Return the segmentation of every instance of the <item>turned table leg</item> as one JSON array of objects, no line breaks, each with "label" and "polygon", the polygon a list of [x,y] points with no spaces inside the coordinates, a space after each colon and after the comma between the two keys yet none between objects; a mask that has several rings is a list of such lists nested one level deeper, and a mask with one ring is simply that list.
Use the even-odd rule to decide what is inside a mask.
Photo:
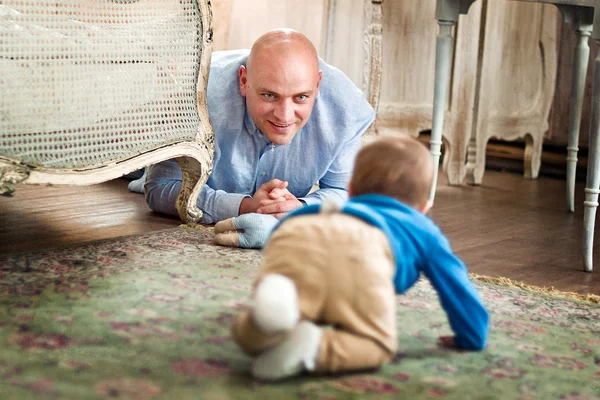
[{"label": "turned table leg", "polygon": [[450,71],[453,48],[453,44],[452,29],[456,22],[456,18],[453,20],[437,20],[440,28],[436,44],[436,52],[435,75],[434,93],[433,116],[430,149],[432,160],[434,167],[434,175],[430,195],[430,200],[433,204],[437,184],[439,160],[441,154],[442,136],[443,126],[450,79]]},{"label": "turned table leg", "polygon": [[574,197],[576,174],[578,145],[583,101],[587,69],[590,50],[588,42],[592,29],[592,24],[582,20],[582,16],[577,16],[574,22],[573,27],[577,38],[575,47],[572,78],[572,83],[569,113],[569,131],[567,153],[567,205],[570,212],[574,212]]},{"label": "turned table leg", "polygon": [[[589,144],[589,154],[587,172],[587,180],[585,192],[584,211],[583,247],[584,265],[584,271],[591,272],[593,268],[593,247],[594,231],[596,211],[598,206],[598,198],[600,183],[600,177],[599,173],[600,165],[598,154],[600,147],[599,137],[600,133],[600,55],[599,53],[594,62],[594,78],[593,87]],[[600,33],[595,29],[594,35],[597,43],[600,47]],[[600,28],[600,17],[595,17],[595,24],[596,28]]]}]

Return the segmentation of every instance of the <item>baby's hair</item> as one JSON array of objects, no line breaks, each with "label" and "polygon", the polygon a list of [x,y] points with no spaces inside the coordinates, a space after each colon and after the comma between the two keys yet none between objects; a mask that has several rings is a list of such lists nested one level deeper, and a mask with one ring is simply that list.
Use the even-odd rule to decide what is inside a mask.
[{"label": "baby's hair", "polygon": [[359,152],[356,158],[353,175],[350,182],[351,192],[353,196],[372,193],[386,195],[394,198],[413,207],[418,208],[426,204],[428,200],[433,178],[433,168],[430,154],[426,146],[415,139],[407,136],[379,138],[364,146]]}]

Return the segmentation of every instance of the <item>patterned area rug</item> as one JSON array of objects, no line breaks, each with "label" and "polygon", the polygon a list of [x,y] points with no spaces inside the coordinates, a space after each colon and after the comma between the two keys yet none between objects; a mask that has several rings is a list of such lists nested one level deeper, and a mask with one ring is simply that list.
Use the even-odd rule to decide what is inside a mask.
[{"label": "patterned area rug", "polygon": [[247,299],[261,256],[259,251],[231,249],[211,245],[212,233],[186,228],[175,229],[33,253],[0,256],[0,399],[56,398],[75,399],[292,399],[444,398],[449,399],[548,399],[581,400],[600,399],[600,305],[561,299],[512,288],[476,282],[493,319],[488,349],[477,353],[444,350],[436,346],[437,337],[451,333],[446,318],[431,287],[424,279],[405,296],[397,296],[398,312],[399,351],[393,362],[379,371],[320,378],[304,376],[276,384],[263,384],[248,378],[249,360],[231,340],[228,327]]}]

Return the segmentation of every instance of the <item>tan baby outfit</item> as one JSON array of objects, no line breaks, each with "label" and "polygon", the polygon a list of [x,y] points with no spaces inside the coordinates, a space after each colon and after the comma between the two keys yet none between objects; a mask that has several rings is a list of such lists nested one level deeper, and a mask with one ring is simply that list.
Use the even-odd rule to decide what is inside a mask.
[{"label": "tan baby outfit", "polygon": [[[292,280],[296,284],[301,319],[312,321],[320,325],[330,325],[324,331],[320,344],[315,372],[332,373],[343,371],[378,367],[390,360],[397,350],[395,291],[393,280],[395,269],[395,261],[387,239],[381,230],[357,218],[344,214],[335,213],[298,216],[287,220],[274,232],[264,250],[264,258],[256,285],[267,274],[280,274]],[[255,326],[249,309],[232,326],[233,339],[249,354],[255,356],[280,343],[285,339],[285,334],[265,334]]]}]

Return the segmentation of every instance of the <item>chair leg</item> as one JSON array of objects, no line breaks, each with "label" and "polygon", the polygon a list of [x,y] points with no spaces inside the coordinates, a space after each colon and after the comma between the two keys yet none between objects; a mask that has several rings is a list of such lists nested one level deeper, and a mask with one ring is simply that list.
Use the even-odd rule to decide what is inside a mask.
[{"label": "chair leg", "polygon": [[569,131],[567,153],[567,185],[566,190],[568,211],[574,212],[574,196],[576,175],[577,157],[581,118],[586,76],[590,50],[588,42],[592,29],[592,25],[583,23],[579,19],[574,26],[574,30],[576,35],[576,42],[574,54],[569,115]]},{"label": "chair leg", "polygon": [[452,29],[455,24],[455,21],[438,20],[440,28],[436,43],[436,53],[435,76],[434,93],[433,116],[430,149],[432,160],[434,167],[434,175],[430,195],[430,201],[433,203],[435,196],[441,151],[443,126],[450,79],[451,60],[453,55],[453,45]]},{"label": "chair leg", "polygon": [[[466,176],[467,184],[476,186],[480,185],[485,171],[486,159],[486,149],[488,138],[482,135],[478,137],[477,136],[470,138],[467,150],[467,155]],[[478,127],[478,133],[482,131]]]},{"label": "chair leg", "polygon": [[[589,154],[587,174],[587,180],[585,192],[584,211],[583,249],[584,263],[584,271],[591,272],[593,268],[593,247],[594,231],[596,211],[598,206],[598,198],[600,183],[600,174],[598,173],[600,168],[600,161],[598,158],[598,152],[600,148],[599,135],[600,137],[600,55],[599,53],[594,62],[594,79],[593,86],[591,118],[589,141]],[[595,41],[600,47],[600,38]]]},{"label": "chair leg", "polygon": [[176,207],[181,220],[188,225],[193,225],[198,223],[203,214],[202,210],[197,205],[197,199],[200,192],[212,172],[213,163],[213,159],[208,149],[201,145],[200,149],[193,152],[188,156],[175,158],[182,170],[182,181],[179,194],[176,201]]},{"label": "chair leg", "polygon": [[444,159],[444,168],[446,171],[448,184],[452,186],[459,186],[463,181],[466,174],[466,150],[462,144],[463,143],[455,143],[451,144],[446,140]]},{"label": "chair leg", "polygon": [[[367,99],[377,114],[381,89],[381,82],[383,53],[382,20],[383,16],[382,7],[382,0],[372,0],[370,6],[365,8],[366,14],[366,27],[363,35],[366,46],[367,57],[364,65],[365,69],[363,76],[363,88]],[[377,123],[375,120],[369,127],[365,135],[377,135]]]},{"label": "chair leg", "polygon": [[525,136],[525,141],[526,143],[524,157],[524,177],[527,179],[537,179],[540,170],[543,138],[542,132],[537,132],[534,134],[530,133]]}]

